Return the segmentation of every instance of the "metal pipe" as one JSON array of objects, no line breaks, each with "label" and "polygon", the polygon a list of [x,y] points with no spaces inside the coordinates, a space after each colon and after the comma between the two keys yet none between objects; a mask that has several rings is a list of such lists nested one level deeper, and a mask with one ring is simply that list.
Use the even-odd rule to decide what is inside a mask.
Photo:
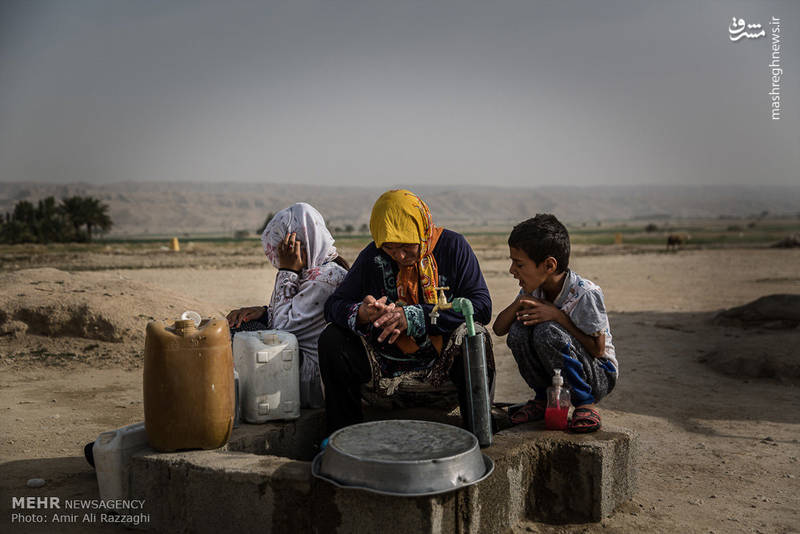
[{"label": "metal pipe", "polygon": [[452,301],[453,310],[464,315],[467,332],[462,348],[467,394],[468,412],[466,416],[468,428],[477,437],[481,448],[489,447],[492,443],[491,412],[484,336],[482,332],[476,334],[473,315],[474,311],[472,303],[469,299],[459,297]]},{"label": "metal pipe", "polygon": [[491,414],[485,352],[485,341],[482,333],[472,336],[467,336],[462,347],[464,358],[465,375],[467,384],[467,396],[469,408],[468,413],[468,424],[472,432],[478,439],[481,448],[489,447],[492,443]]}]

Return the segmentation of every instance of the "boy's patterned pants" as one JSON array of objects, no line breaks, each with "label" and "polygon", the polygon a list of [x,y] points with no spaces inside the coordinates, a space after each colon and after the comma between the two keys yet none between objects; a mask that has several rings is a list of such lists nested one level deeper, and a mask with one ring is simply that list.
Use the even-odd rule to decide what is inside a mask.
[{"label": "boy's patterned pants", "polygon": [[518,365],[521,374],[527,383],[535,392],[535,399],[546,400],[546,388],[551,387],[554,369],[560,369],[566,385],[569,386],[572,405],[577,406],[598,402],[612,390],[616,384],[617,374],[615,367],[610,361],[591,356],[578,340],[557,323],[550,321],[531,326],[526,326],[516,320],[509,330],[507,342]]}]

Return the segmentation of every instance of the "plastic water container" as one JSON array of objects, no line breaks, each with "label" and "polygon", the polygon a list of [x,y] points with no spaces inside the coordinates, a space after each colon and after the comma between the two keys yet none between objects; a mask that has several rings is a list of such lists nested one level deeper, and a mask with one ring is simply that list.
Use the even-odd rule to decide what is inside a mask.
[{"label": "plastic water container", "polygon": [[234,413],[234,428],[238,428],[240,426],[241,418],[241,410],[240,387],[240,377],[238,372],[234,367],[234,388],[235,392]]},{"label": "plastic water container", "polygon": [[233,364],[228,323],[223,319],[210,319],[197,326],[193,320],[178,320],[170,328],[159,321],[149,322],[146,333],[143,380],[145,423],[149,443],[155,450],[167,452],[182,449],[212,449],[221,447],[227,443],[233,428],[235,398]]},{"label": "plastic water container", "polygon": [[147,436],[144,421],[115,430],[100,434],[94,443],[93,452],[96,472],[101,500],[108,500],[127,499],[129,494],[129,469],[131,457],[137,452],[148,448]]},{"label": "plastic water container", "polygon": [[288,332],[273,330],[250,332],[239,332],[235,334],[233,341],[234,362],[240,376],[242,417],[248,423],[262,423],[272,420],[286,420],[299,418],[300,413],[299,366],[299,349],[296,337]]}]

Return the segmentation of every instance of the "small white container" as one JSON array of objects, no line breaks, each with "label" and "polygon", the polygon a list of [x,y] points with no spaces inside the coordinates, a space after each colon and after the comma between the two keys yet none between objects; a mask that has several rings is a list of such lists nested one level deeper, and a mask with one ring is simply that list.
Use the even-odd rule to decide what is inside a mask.
[{"label": "small white container", "polygon": [[299,349],[296,337],[292,333],[276,330],[244,332],[236,333],[233,340],[234,365],[240,376],[240,398],[242,418],[248,423],[262,423],[272,420],[287,420],[299,418],[300,413],[299,364]]},{"label": "small white container", "polygon": [[135,453],[148,448],[147,436],[144,422],[139,422],[113,431],[105,432],[99,435],[93,446],[93,453],[100,496],[103,500],[127,499],[129,494],[129,473],[130,459]]},{"label": "small white container", "polygon": [[235,393],[234,398],[234,423],[233,428],[239,428],[241,421],[241,411],[240,388],[240,376],[237,370],[234,367],[233,371],[234,375],[234,389]]}]

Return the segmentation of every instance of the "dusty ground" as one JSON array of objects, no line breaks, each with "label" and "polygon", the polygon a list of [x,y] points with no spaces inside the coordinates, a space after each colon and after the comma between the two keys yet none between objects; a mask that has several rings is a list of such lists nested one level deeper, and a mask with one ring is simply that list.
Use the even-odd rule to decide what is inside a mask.
[{"label": "dusty ground", "polygon": [[[735,326],[716,326],[709,321],[716,310],[736,306],[770,293],[800,293],[800,250],[737,249],[625,254],[581,255],[573,258],[573,269],[603,286],[621,366],[619,387],[600,405],[606,422],[638,430],[641,440],[639,488],[634,499],[601,524],[553,526],[534,523],[498,526],[498,531],[557,533],[562,532],[800,532],[800,398],[798,394],[800,330],[747,329]],[[191,256],[191,268],[176,267],[111,270],[70,274],[51,270],[11,272],[0,276],[1,310],[56,311],[63,323],[6,324],[0,343],[0,531],[83,532],[87,525],[42,529],[10,524],[10,496],[51,495],[63,498],[97,498],[94,475],[82,458],[82,446],[101,432],[143,419],[140,360],[143,328],[150,317],[165,318],[188,306],[202,307],[206,313],[260,303],[270,292],[275,271],[244,254],[243,268],[218,259],[208,263]],[[518,289],[507,273],[506,252],[499,250],[478,250],[497,313]],[[502,339],[495,339],[498,368],[497,401],[522,401],[529,394]],[[109,324],[86,321],[80,339],[58,335],[82,306],[96,317],[110,315]],[[48,485],[36,490],[25,487],[27,479],[45,477]],[[95,334],[100,331],[116,333],[117,338]],[[109,260],[100,258],[97,267],[109,266]],[[166,265],[179,264],[173,256]]]}]

